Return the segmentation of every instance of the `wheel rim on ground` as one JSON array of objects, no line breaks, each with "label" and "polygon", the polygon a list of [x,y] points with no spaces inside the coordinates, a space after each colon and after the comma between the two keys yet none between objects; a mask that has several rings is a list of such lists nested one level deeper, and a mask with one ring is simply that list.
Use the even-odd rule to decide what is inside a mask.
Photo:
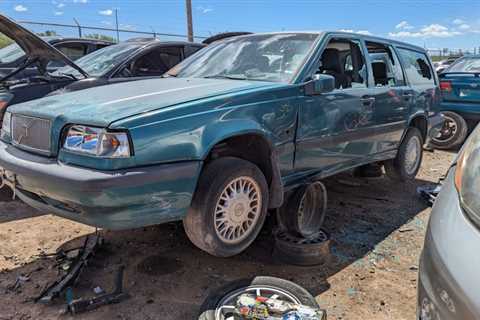
[{"label": "wheel rim on ground", "polygon": [[313,233],[317,232],[322,225],[325,213],[327,202],[327,195],[325,186],[320,182],[315,182],[307,187],[304,194],[301,199],[297,215],[297,221],[299,230],[304,236],[313,234]]},{"label": "wheel rim on ground", "polygon": [[235,179],[227,184],[221,193],[216,204],[214,214],[214,221],[215,231],[218,237],[224,242],[228,244],[238,244],[250,235],[254,228],[261,214],[262,206],[262,198],[261,189],[258,183],[250,177],[246,176],[242,176]]},{"label": "wheel rim on ground", "polygon": [[451,117],[447,115],[444,115],[444,123],[441,130],[440,131],[433,139],[435,141],[441,142],[442,143],[446,143],[450,141],[455,135],[458,129],[458,127],[456,121]]},{"label": "wheel rim on ground", "polygon": [[410,175],[414,173],[415,173],[420,161],[420,155],[422,146],[420,140],[417,136],[413,136],[407,143],[405,159],[405,169],[406,173]]},{"label": "wheel rim on ground", "polygon": [[224,320],[234,320],[234,312],[236,308],[236,299],[241,295],[247,293],[253,293],[257,297],[273,298],[278,299],[296,304],[301,304],[301,301],[291,293],[283,289],[265,286],[249,286],[244,288],[240,288],[226,295],[218,304],[215,311],[215,319]]}]

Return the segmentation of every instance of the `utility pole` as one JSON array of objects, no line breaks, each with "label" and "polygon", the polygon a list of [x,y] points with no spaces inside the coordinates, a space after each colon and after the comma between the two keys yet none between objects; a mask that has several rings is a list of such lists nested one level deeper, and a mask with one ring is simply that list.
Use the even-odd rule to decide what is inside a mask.
[{"label": "utility pole", "polygon": [[186,7],[187,25],[188,42],[193,42],[194,40],[193,30],[192,13],[192,7],[191,0],[186,0]]},{"label": "utility pole", "polygon": [[80,25],[76,18],[73,18],[74,21],[78,28],[79,39],[80,38],[82,38],[82,30]]},{"label": "utility pole", "polygon": [[119,9],[115,8],[115,13],[116,27],[117,43],[121,42],[120,41],[119,36],[119,30],[118,15],[118,10]]}]

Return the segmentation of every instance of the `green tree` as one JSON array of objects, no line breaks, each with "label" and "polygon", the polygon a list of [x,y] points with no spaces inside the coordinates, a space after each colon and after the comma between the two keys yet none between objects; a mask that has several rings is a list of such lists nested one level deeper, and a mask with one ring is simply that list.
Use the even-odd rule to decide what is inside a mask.
[{"label": "green tree", "polygon": [[41,32],[37,33],[37,35],[42,36],[57,36],[57,32],[53,30],[46,30],[45,32]]},{"label": "green tree", "polygon": [[12,43],[13,41],[11,39],[4,35],[0,33],[0,48],[2,48]]}]

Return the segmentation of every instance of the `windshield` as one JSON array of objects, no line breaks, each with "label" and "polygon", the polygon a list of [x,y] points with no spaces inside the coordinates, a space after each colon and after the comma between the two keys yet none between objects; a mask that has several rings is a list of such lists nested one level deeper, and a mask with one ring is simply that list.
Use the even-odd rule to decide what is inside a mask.
[{"label": "windshield", "polygon": [[226,78],[244,80],[253,80],[275,82],[290,82],[301,66],[319,34],[304,34],[280,34],[244,36],[215,43],[200,51],[196,54],[175,67],[167,73],[172,76],[183,77],[212,78]]},{"label": "windshield", "polygon": [[[77,65],[92,77],[98,77],[103,75],[123,62],[130,55],[142,45],[138,43],[122,43],[120,44],[112,45],[98,50],[82,57],[74,62]],[[52,73],[57,75],[66,74],[71,74],[76,76],[80,76],[80,73],[75,69],[69,66],[65,66]]]},{"label": "windshield", "polygon": [[475,73],[480,72],[480,57],[465,57],[458,60],[448,68],[446,72],[468,72]]}]

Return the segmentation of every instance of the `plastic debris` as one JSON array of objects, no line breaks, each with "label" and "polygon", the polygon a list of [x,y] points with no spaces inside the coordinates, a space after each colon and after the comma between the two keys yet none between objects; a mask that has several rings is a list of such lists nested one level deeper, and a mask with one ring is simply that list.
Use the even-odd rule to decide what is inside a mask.
[{"label": "plastic debris", "polygon": [[238,316],[243,317],[240,319],[271,320],[326,320],[326,313],[324,310],[318,309],[303,305],[281,300],[275,297],[268,298],[246,293],[238,297],[236,304],[236,312]]},{"label": "plastic debris", "polygon": [[105,292],[100,286],[96,286],[98,287],[93,288],[93,290],[96,295],[103,294]]}]

